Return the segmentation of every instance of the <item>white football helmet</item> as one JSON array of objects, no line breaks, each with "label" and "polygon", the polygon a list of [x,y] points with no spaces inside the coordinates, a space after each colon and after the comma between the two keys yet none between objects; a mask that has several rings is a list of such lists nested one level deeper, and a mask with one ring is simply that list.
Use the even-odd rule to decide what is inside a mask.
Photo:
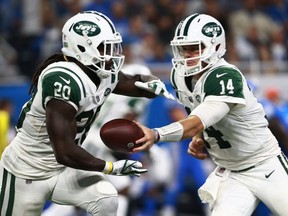
[{"label": "white football helmet", "polygon": [[68,20],[64,25],[62,32],[62,40],[63,44],[62,51],[65,55],[75,58],[80,62],[91,69],[93,71],[102,79],[109,77],[109,75],[118,73],[123,65],[124,59],[124,55],[122,55],[122,45],[121,47],[122,37],[116,30],[113,23],[107,16],[95,11],[86,11],[77,14]]},{"label": "white football helmet", "polygon": [[[181,21],[176,28],[174,37],[170,44],[172,47],[174,57],[172,60],[173,65],[180,76],[189,76],[197,74],[202,72],[216,63],[222,58],[226,51],[225,33],[223,28],[219,21],[209,15],[201,14],[196,13],[196,14],[191,15]],[[199,50],[199,56],[195,57],[184,57],[185,46],[192,45]],[[191,61],[196,63],[191,66]]]}]

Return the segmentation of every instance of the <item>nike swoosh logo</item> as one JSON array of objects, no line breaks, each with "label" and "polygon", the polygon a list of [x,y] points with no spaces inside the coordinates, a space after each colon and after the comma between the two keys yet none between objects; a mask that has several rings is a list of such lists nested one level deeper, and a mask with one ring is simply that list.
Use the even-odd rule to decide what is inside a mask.
[{"label": "nike swoosh logo", "polygon": [[220,74],[216,74],[216,78],[219,78],[227,74],[228,73],[224,73]]},{"label": "nike swoosh logo", "polygon": [[60,77],[66,84],[70,84],[70,79],[68,80],[64,78],[61,76]]},{"label": "nike swoosh logo", "polygon": [[274,172],[276,170],[274,170],[268,174],[265,174],[265,178],[269,178]]}]

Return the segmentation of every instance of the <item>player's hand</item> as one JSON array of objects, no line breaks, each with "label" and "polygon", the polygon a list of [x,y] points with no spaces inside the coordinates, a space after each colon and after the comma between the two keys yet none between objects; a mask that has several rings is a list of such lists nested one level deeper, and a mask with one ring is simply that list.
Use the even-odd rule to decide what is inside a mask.
[{"label": "player's hand", "polygon": [[134,143],[138,144],[142,144],[138,147],[133,148],[133,151],[134,153],[137,152],[149,150],[153,145],[155,143],[155,139],[156,139],[155,133],[152,129],[148,128],[140,123],[136,121],[134,121],[142,130],[144,134],[145,135]]},{"label": "player's hand", "polygon": [[120,161],[112,162],[106,162],[106,165],[104,169],[104,173],[107,174],[121,176],[125,175],[129,175],[140,176],[140,174],[148,172],[147,171],[147,169],[143,169],[142,167],[142,163],[138,161],[130,160],[118,160]]},{"label": "player's hand", "polygon": [[154,93],[157,95],[160,95],[166,97],[168,99],[175,100],[174,96],[168,91],[167,90],[165,85],[161,80],[157,79],[158,80],[154,80],[147,82],[143,83],[145,82],[136,81],[135,84],[138,88],[144,89]]},{"label": "player's hand", "polygon": [[188,149],[188,153],[192,155],[193,156],[198,159],[203,160],[207,158],[207,154],[204,151],[204,141],[201,137],[197,137],[193,139],[190,143]]}]

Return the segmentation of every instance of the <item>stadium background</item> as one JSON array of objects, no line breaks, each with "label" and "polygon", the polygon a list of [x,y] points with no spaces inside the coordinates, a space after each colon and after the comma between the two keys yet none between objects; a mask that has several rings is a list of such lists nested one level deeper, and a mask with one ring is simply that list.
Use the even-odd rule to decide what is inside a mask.
[{"label": "stadium background", "polygon": [[[282,0],[153,0],[121,0],[117,1],[107,0],[0,0],[0,100],[9,100],[13,108],[10,112],[11,128],[15,125],[22,106],[29,97],[28,93],[31,78],[38,64],[54,52],[60,52],[61,44],[61,27],[68,18],[82,10],[96,10],[102,12],[110,17],[123,38],[123,46],[125,54],[130,56],[133,62],[142,63],[148,66],[152,72],[169,84],[169,74],[172,66],[171,61],[172,54],[170,44],[176,25],[182,18],[195,12],[206,13],[212,15],[222,23],[227,34],[227,52],[225,58],[239,67],[255,88],[255,92],[259,98],[265,98],[267,90],[272,87],[277,89],[283,102],[288,102],[288,36],[288,0]],[[148,125],[157,125],[168,120],[158,114],[162,103],[157,100],[151,102],[149,112],[146,119]]]}]

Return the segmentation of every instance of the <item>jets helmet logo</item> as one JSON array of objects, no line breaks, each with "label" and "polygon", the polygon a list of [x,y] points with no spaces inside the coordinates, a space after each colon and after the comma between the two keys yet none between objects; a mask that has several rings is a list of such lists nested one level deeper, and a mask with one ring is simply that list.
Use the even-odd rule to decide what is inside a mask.
[{"label": "jets helmet logo", "polygon": [[82,21],[75,23],[73,26],[73,30],[78,34],[82,36],[84,36],[83,33],[83,31],[86,31],[88,37],[94,36],[98,35],[101,31],[101,28],[100,30],[99,26],[92,22],[88,21]]},{"label": "jets helmet logo", "polygon": [[215,33],[217,37],[218,36],[222,34],[222,29],[219,25],[214,22],[210,22],[208,23],[202,28],[202,32],[205,36],[209,37],[213,37]]}]

